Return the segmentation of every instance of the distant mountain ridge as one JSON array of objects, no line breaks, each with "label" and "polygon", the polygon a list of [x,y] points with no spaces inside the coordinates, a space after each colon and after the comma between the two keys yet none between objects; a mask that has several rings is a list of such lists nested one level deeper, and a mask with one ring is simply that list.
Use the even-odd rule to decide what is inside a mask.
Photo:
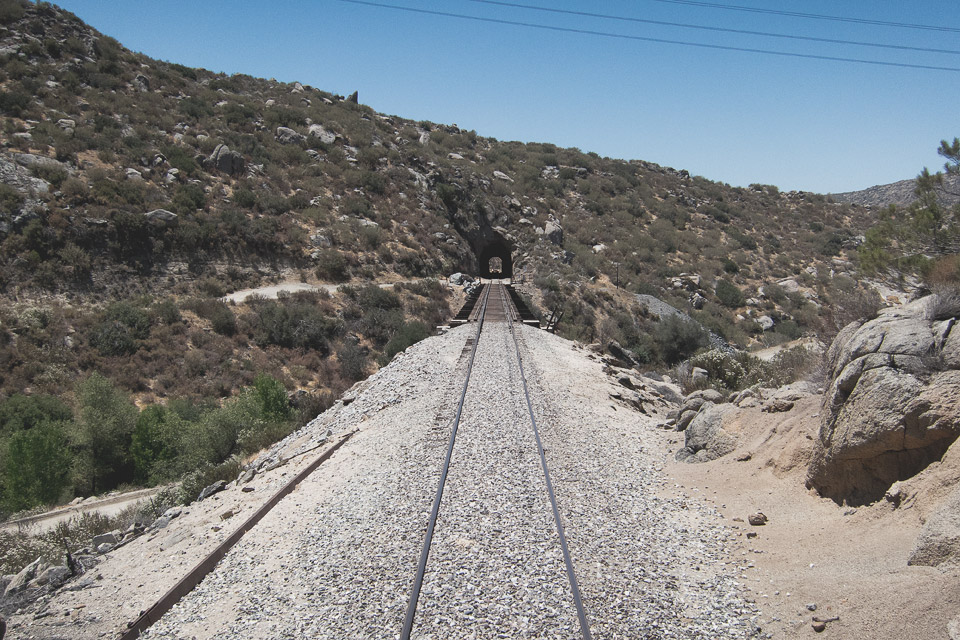
[{"label": "distant mountain ridge", "polygon": [[[879,185],[857,191],[829,194],[834,201],[873,207],[885,207],[891,205],[906,206],[916,200],[915,190],[916,179],[909,179],[883,185]],[[960,203],[960,176],[945,176],[945,185],[946,191],[943,195],[943,202],[948,205]]]}]

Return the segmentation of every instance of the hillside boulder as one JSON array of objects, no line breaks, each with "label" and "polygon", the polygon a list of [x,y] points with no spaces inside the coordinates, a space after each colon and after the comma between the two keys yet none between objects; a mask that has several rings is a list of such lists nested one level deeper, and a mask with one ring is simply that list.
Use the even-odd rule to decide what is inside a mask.
[{"label": "hillside boulder", "polygon": [[243,156],[236,152],[229,149],[227,145],[219,143],[210,156],[203,161],[204,168],[208,170],[215,170],[226,174],[235,176],[243,173],[245,166],[245,162]]},{"label": "hillside boulder", "polygon": [[336,140],[336,135],[319,124],[311,124],[308,130],[308,134],[309,136],[318,138],[322,144],[333,144]]},{"label": "hillside boulder", "polygon": [[960,433],[960,369],[950,354],[955,340],[960,343],[960,328],[956,328],[956,309],[934,294],[902,307],[885,309],[873,320],[851,324],[840,332],[828,352],[828,365],[831,382],[824,397],[818,441],[806,484],[838,502],[864,504],[880,499],[893,482],[911,477],[942,456]]},{"label": "hillside boulder", "polygon": [[290,128],[282,126],[278,126],[276,130],[276,139],[283,144],[297,144],[306,140],[306,136]]},{"label": "hillside boulder", "polygon": [[563,245],[563,230],[558,221],[550,219],[540,232],[552,243],[556,245]]},{"label": "hillside boulder", "polygon": [[726,455],[735,449],[737,441],[735,436],[726,432],[723,428],[724,419],[727,414],[736,410],[736,406],[728,403],[716,404],[712,402],[704,402],[685,429],[685,446],[676,453],[675,457],[677,461],[692,463],[707,462]]},{"label": "hillside boulder", "polygon": [[4,596],[9,597],[27,589],[29,584],[36,576],[42,563],[42,558],[37,558],[33,562],[22,568],[20,572],[10,581],[5,590]]},{"label": "hillside boulder", "polygon": [[156,209],[151,211],[150,211],[143,214],[145,218],[151,222],[159,224],[173,224],[178,218],[177,214],[165,209]]}]

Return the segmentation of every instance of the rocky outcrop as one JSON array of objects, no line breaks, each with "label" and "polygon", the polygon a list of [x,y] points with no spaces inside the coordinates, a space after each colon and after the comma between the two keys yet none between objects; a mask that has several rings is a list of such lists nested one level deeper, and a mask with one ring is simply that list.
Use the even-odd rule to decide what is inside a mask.
[{"label": "rocky outcrop", "polygon": [[5,589],[4,596],[8,598],[25,590],[29,584],[36,576],[40,567],[42,562],[42,558],[38,558],[23,568],[11,581]]},{"label": "rocky outcrop", "polygon": [[328,130],[319,124],[310,124],[308,131],[309,136],[318,138],[322,144],[333,144],[337,138],[336,134]]},{"label": "rocky outcrop", "polygon": [[735,406],[729,403],[717,404],[708,401],[703,403],[696,415],[689,423],[685,431],[685,446],[676,453],[675,459],[682,462],[706,462],[728,454],[736,448],[737,440],[735,436],[728,433],[723,429],[723,422],[726,415],[731,412],[737,410]]},{"label": "rocky outcrop", "polygon": [[555,220],[549,220],[546,224],[541,233],[552,243],[556,245],[563,245],[563,230],[560,224]]},{"label": "rocky outcrop", "polygon": [[306,136],[290,128],[282,126],[278,126],[276,130],[276,139],[283,144],[299,144],[306,140]]},{"label": "rocky outcrop", "polygon": [[208,170],[215,170],[229,175],[236,176],[243,173],[245,166],[245,162],[243,156],[236,152],[231,150],[224,144],[219,144],[210,156],[203,161],[203,166]]},{"label": "rocky outcrop", "polygon": [[670,424],[678,431],[684,431],[696,416],[703,406],[707,403],[718,403],[722,401],[723,397],[719,392],[713,389],[697,390],[685,397],[680,408],[668,416],[670,420],[675,421]]},{"label": "rocky outcrop", "polygon": [[894,482],[911,477],[942,456],[960,433],[960,358],[954,358],[953,353],[960,350],[960,329],[955,328],[957,309],[944,298],[929,296],[903,307],[884,309],[876,319],[844,327],[827,353],[831,383],[824,399],[817,447],[806,483],[834,501],[862,504],[878,500]]},{"label": "rocky outcrop", "polygon": [[37,193],[47,193],[50,189],[50,184],[42,179],[34,177],[28,167],[37,166],[47,166],[47,160],[53,160],[31,154],[17,154],[12,159],[5,155],[0,155],[0,184],[9,185],[24,194]]},{"label": "rocky outcrop", "polygon": [[173,224],[178,218],[177,214],[165,209],[156,209],[151,211],[150,211],[143,214],[145,218],[151,222],[159,224]]}]

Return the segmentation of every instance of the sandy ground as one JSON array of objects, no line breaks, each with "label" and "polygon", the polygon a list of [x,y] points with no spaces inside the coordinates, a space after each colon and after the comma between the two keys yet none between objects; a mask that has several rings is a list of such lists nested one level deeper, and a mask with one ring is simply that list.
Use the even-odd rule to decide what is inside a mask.
[{"label": "sandy ground", "polygon": [[[775,638],[808,638],[814,635],[812,617],[836,618],[820,636],[849,639],[950,639],[946,625],[960,614],[960,571],[906,565],[925,514],[915,507],[896,509],[886,501],[855,509],[844,507],[803,488],[806,466],[819,423],[820,396],[798,402],[792,411],[779,414],[762,413],[759,408],[742,410],[738,416],[740,444],[734,453],[714,461],[700,464],[668,463],[664,471],[675,480],[676,488],[717,506],[726,519],[741,530],[740,551],[754,563],[745,580],[765,615],[763,629]],[[764,526],[755,527],[747,524],[747,517],[760,510],[770,519]],[[674,449],[682,445],[682,434],[672,434]],[[748,531],[758,534],[753,540],[746,537]],[[750,460],[736,461],[750,453]],[[812,612],[807,605],[817,605]]]},{"label": "sandy ground", "polygon": [[[244,302],[250,297],[255,295],[268,299],[276,299],[280,293],[294,293],[302,291],[324,291],[333,294],[342,286],[349,285],[362,285],[367,283],[343,283],[339,284],[329,283],[320,283],[314,284],[297,281],[291,281],[250,289],[239,290],[224,296],[223,301],[239,304]],[[396,282],[376,283],[382,288],[392,288]],[[418,279],[400,280],[399,282],[416,282]]]},{"label": "sandy ground", "polygon": [[316,291],[323,290],[333,294],[340,285],[334,284],[311,284],[300,282],[289,282],[250,289],[240,290],[227,295],[223,299],[228,302],[238,303],[243,303],[250,297],[256,295],[269,299],[277,299],[279,293],[283,292],[292,293],[303,291]]}]

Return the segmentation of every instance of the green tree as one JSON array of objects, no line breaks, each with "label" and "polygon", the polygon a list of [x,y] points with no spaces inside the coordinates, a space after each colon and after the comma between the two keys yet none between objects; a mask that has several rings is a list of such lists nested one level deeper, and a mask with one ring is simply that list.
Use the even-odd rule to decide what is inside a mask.
[{"label": "green tree", "polygon": [[40,504],[53,502],[60,498],[69,486],[70,451],[67,445],[66,435],[73,417],[70,408],[52,396],[26,396],[17,394],[0,403],[0,508],[8,512],[20,510]]},{"label": "green tree", "polygon": [[53,396],[46,395],[28,396],[16,394],[0,403],[0,437],[22,430],[28,430],[45,422],[56,421],[65,422],[73,419],[73,414],[69,407]]},{"label": "green tree", "polygon": [[133,468],[130,452],[131,439],[137,422],[139,412],[124,392],[116,388],[113,383],[97,372],[79,384],[77,390],[78,406],[77,417],[71,435],[72,444],[76,451],[73,470],[75,485],[80,493],[95,494],[115,487],[122,482],[132,480]]},{"label": "green tree", "polygon": [[894,267],[902,270],[926,266],[931,259],[960,253],[960,204],[948,205],[945,196],[960,196],[950,185],[948,178],[960,176],[960,138],[954,138],[952,142],[942,140],[937,153],[946,159],[943,172],[932,173],[925,167],[916,180],[915,194],[918,198],[907,207],[890,206],[881,213],[880,222],[865,233],[865,242],[857,249],[861,267],[869,272]]},{"label": "green tree", "polygon": [[141,483],[154,484],[171,478],[176,474],[172,466],[180,450],[180,436],[185,427],[184,422],[177,412],[160,405],[152,405],[143,409],[138,416],[131,438],[130,450],[135,480]]},{"label": "green tree", "polygon": [[253,384],[253,394],[259,406],[261,415],[267,420],[282,421],[290,418],[291,410],[286,390],[281,382],[268,375],[260,373],[256,377]]},{"label": "green tree", "polygon": [[57,421],[46,421],[28,430],[20,431],[12,435],[6,444],[6,450],[3,454],[3,510],[15,511],[57,501],[69,485],[70,454],[68,447],[65,423]]}]

